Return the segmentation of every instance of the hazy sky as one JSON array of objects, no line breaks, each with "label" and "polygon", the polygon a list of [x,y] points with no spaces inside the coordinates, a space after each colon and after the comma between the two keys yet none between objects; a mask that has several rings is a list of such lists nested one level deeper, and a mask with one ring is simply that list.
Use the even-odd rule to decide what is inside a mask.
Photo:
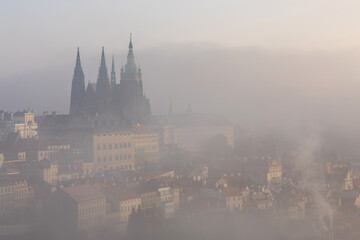
[{"label": "hazy sky", "polygon": [[[142,66],[145,92],[150,98],[155,113],[166,113],[171,97],[178,111],[184,111],[189,100],[197,110],[218,112],[223,114],[236,113],[237,118],[249,123],[255,121],[276,122],[285,115],[292,118],[325,110],[331,115],[322,114],[321,117],[338,117],[353,111],[360,103],[356,89],[359,89],[360,70],[360,0],[194,0],[190,1],[154,0],[132,1],[110,0],[1,0],[0,11],[0,108],[14,110],[29,107],[39,112],[46,110],[68,111],[71,80],[75,61],[76,47],[80,47],[86,81],[95,81],[99,65],[101,46],[105,46],[109,66],[112,52],[115,56],[118,76],[121,63],[125,63],[129,34],[133,32],[136,60]],[[276,117],[269,120],[271,114]],[[346,116],[345,120],[354,119]]]},{"label": "hazy sky", "polygon": [[356,0],[194,0],[173,1],[169,0],[131,0],[126,1],[116,0],[7,0],[1,0],[0,19],[1,42],[0,47],[0,64],[2,76],[19,71],[19,67],[24,70],[40,68],[51,62],[59,62],[56,58],[60,54],[70,53],[78,46],[85,50],[98,49],[103,45],[110,51],[121,49],[128,40],[129,32],[133,32],[138,48],[146,48],[168,43],[209,42],[227,47],[252,46],[273,49],[299,49],[303,50],[336,49],[359,47],[360,43],[360,1]]}]

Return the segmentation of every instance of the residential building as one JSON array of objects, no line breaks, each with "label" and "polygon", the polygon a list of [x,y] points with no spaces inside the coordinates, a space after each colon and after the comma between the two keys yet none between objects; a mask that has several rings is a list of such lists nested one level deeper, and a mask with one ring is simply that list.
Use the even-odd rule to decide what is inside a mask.
[{"label": "residential building", "polygon": [[162,187],[158,189],[160,200],[160,205],[163,211],[164,217],[167,218],[174,216],[175,210],[174,198],[173,193],[171,187]]},{"label": "residential building", "polygon": [[226,187],[222,188],[222,191],[225,195],[225,205],[227,210],[233,211],[237,210],[239,211],[243,209],[243,201],[241,193],[238,188],[233,187],[229,186],[231,187]]},{"label": "residential building", "polygon": [[14,187],[14,183],[11,181],[5,178],[2,178],[0,182],[0,213],[7,213],[12,211],[13,207]]},{"label": "residential building", "polygon": [[276,160],[271,160],[268,165],[267,178],[267,183],[269,184],[280,183],[282,180],[282,166],[280,161]]},{"label": "residential building", "polygon": [[37,124],[34,119],[34,114],[32,111],[28,110],[18,111],[14,113],[12,112],[6,112],[1,110],[0,113],[0,140],[4,140],[7,135],[12,132],[19,133],[20,138],[33,138],[38,135],[37,134],[37,128],[38,128]]},{"label": "residential building", "polygon": [[28,208],[30,205],[35,196],[34,190],[31,185],[30,187],[25,179],[20,179],[18,178],[14,183],[13,188],[14,192],[13,199],[13,208],[15,209],[24,208]]},{"label": "residential building", "polygon": [[93,155],[94,171],[99,172],[118,169],[119,170],[134,170],[134,158],[135,152],[134,139],[134,135],[132,131],[120,130],[97,130],[93,135]]},{"label": "residential building", "polygon": [[130,215],[134,212],[141,208],[141,196],[135,190],[128,187],[117,185],[107,185],[102,189],[105,195],[110,203],[110,207],[109,212],[120,212],[120,223],[124,222],[128,222]]},{"label": "residential building", "polygon": [[56,199],[54,207],[58,209],[57,213],[59,218],[63,220],[63,224],[70,227],[75,227],[82,230],[93,230],[98,229],[103,227],[106,221],[106,199],[103,193],[95,188],[88,184],[78,185],[64,188],[59,190],[56,196]]},{"label": "residential building", "polygon": [[134,133],[135,155],[135,159],[136,167],[139,168],[143,167],[149,164],[158,163],[159,161],[159,133],[156,131],[146,127],[138,125],[134,129]]}]

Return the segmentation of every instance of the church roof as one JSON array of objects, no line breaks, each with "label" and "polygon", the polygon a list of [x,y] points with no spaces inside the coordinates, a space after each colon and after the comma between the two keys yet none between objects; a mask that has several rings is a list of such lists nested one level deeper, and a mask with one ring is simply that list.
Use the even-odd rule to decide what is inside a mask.
[{"label": "church roof", "polygon": [[95,93],[96,91],[96,83],[90,83],[90,81],[87,87],[86,92],[87,92],[91,90]]}]

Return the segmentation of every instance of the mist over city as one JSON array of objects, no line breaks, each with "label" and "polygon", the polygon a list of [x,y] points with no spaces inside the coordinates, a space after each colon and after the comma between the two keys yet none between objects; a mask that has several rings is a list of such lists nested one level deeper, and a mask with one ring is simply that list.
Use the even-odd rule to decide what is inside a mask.
[{"label": "mist over city", "polygon": [[85,0],[69,1],[4,1],[0,10],[0,150],[0,239],[9,240],[27,239],[122,240],[202,239],[301,240],[351,240],[360,238],[360,115],[358,110],[360,103],[360,39],[358,10],[360,5],[359,1],[294,1],[204,0],[174,2],[162,0],[146,1]]}]

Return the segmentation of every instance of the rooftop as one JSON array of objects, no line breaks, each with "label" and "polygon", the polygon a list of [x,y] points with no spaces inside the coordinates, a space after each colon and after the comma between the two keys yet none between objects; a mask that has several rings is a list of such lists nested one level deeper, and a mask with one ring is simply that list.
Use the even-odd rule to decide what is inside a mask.
[{"label": "rooftop", "polygon": [[232,196],[240,196],[241,194],[239,190],[240,189],[238,189],[234,187],[224,187],[222,190],[225,194],[227,197]]},{"label": "rooftop", "polygon": [[78,185],[64,188],[63,191],[65,192],[72,198],[76,201],[79,202],[93,200],[102,198],[106,198],[105,197],[100,191],[88,184],[83,184],[85,185]]}]

